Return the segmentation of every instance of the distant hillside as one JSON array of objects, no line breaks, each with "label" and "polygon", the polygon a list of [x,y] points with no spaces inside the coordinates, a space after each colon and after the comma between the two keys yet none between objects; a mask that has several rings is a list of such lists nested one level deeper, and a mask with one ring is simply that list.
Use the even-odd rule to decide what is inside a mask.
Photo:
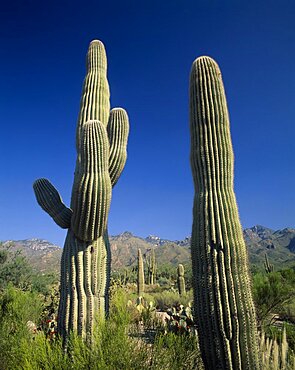
[{"label": "distant hillside", "polygon": [[[129,232],[125,232],[119,235],[110,237],[112,253],[112,268],[117,269],[127,266],[133,265],[136,261],[138,247],[142,250],[144,257],[148,255],[153,247],[154,248],[158,265],[164,263],[176,265],[179,263],[190,263],[190,238],[188,237],[181,241],[172,241],[151,235],[146,238],[138,237]],[[250,260],[250,264],[262,268],[266,252],[269,260],[277,269],[290,266],[295,264],[295,229],[287,228],[275,231],[265,227],[259,225],[244,230],[244,237],[248,248]],[[42,273],[50,271],[59,271],[59,264],[62,250],[59,246],[54,245],[47,241],[38,239],[28,239],[30,240],[10,241],[4,242],[4,246],[10,245],[11,250],[20,250],[28,259],[34,268]]]},{"label": "distant hillside", "polygon": [[276,268],[283,268],[295,263],[295,229],[291,228],[287,228],[275,231],[274,230],[258,225],[244,231],[244,238],[249,250],[250,262],[251,264],[260,265],[264,259],[265,254],[266,252],[270,261]]},{"label": "distant hillside", "polygon": [[34,238],[32,239],[21,240],[15,241],[5,241],[2,246],[8,249],[13,252],[17,250],[21,251],[22,255],[26,257],[32,266],[34,270],[43,273],[54,272],[58,272],[60,267],[60,262],[62,250],[60,247],[53,244],[45,240],[41,239]]},{"label": "distant hillside", "polygon": [[189,242],[184,245],[180,245],[181,242],[173,242],[168,240],[164,240],[155,236],[150,236],[144,239],[136,236],[129,232],[125,232],[117,236],[111,236],[110,239],[112,254],[112,265],[114,269],[132,265],[136,262],[137,254],[137,250],[141,248],[144,257],[146,257],[150,252],[152,248],[154,248],[157,262],[159,264],[168,263],[176,265],[176,264],[189,261],[190,255]]}]

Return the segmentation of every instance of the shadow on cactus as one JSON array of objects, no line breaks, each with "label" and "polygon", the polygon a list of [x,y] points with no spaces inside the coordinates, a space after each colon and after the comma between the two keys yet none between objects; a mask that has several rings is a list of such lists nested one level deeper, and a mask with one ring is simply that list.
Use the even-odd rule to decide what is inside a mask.
[{"label": "shadow on cactus", "polygon": [[94,324],[98,319],[103,319],[108,312],[111,255],[107,229],[108,216],[113,188],[117,182],[125,165],[127,154],[126,150],[129,131],[129,123],[126,111],[121,108],[115,108],[110,111],[110,95],[107,77],[107,61],[104,45],[99,40],[95,40],[90,43],[87,55],[87,72],[84,82],[76,133],[76,140],[77,156],[70,208],[65,206],[57,190],[47,179],[36,180],[33,186],[38,203],[53,219],[59,226],[68,230],[61,261],[61,295],[58,313],[58,331],[65,339],[72,330],[91,341]]}]

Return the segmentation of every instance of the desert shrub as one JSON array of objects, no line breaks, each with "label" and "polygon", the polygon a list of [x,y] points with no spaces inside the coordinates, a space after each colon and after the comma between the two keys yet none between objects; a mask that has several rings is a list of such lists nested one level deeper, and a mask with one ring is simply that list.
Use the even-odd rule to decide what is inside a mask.
[{"label": "desert shrub", "polygon": [[33,292],[25,292],[10,285],[1,293],[0,300],[0,350],[1,356],[0,369],[13,369],[19,362],[23,358],[23,354],[20,349],[20,343],[24,341],[30,341],[32,337],[32,334],[28,328],[27,323],[30,321],[36,324],[40,315],[42,308],[42,302],[39,296]]},{"label": "desert shrub", "polygon": [[295,287],[295,273],[294,269],[286,269],[281,271],[268,273],[258,273],[253,276],[253,286],[254,300],[256,304],[256,309],[260,327],[265,333],[269,341],[277,341],[280,345],[282,334],[282,320],[284,320],[284,326],[286,329],[286,335],[290,350],[295,351],[295,327],[292,321],[295,316],[295,307],[294,303]]},{"label": "desert shrub", "polygon": [[288,343],[288,347],[294,352],[295,352],[295,326],[292,324],[284,323],[283,327],[282,326],[268,325],[263,328],[263,330],[265,333],[266,337],[267,337],[271,340],[276,340],[280,345],[282,341],[283,332],[283,328],[285,330]]},{"label": "desert shrub", "polygon": [[53,288],[59,285],[58,283],[59,279],[58,275],[53,273],[43,274],[39,274],[35,273],[31,275],[31,284],[30,289],[39,293],[40,293],[45,296],[49,296],[50,295]]},{"label": "desert shrub", "polygon": [[295,353],[295,325],[293,324],[285,323],[286,333],[289,346],[291,350]]},{"label": "desert shrub", "polygon": [[185,295],[181,296],[180,296],[178,292],[170,291],[167,290],[160,293],[154,293],[153,296],[155,303],[156,307],[161,310],[166,310],[169,308],[174,307],[178,307],[179,305],[188,306],[189,302],[191,302],[193,298],[193,294],[192,291],[188,291]]},{"label": "desert shrub", "polygon": [[8,285],[10,285],[23,290],[29,290],[38,292],[44,295],[44,296],[50,293],[51,287],[58,283],[58,275],[53,273],[45,274],[41,274],[34,271],[31,266],[26,257],[22,255],[20,250],[12,251],[9,246],[4,248],[3,245],[0,245],[0,291],[6,289]]},{"label": "desert shrub", "polygon": [[151,349],[152,353],[150,363],[150,369],[169,369],[173,370],[188,369],[204,369],[196,336],[178,335],[171,333],[165,334],[167,335],[160,334],[156,336],[154,345]]},{"label": "desert shrub", "polygon": [[42,301],[36,302],[36,293],[23,292],[11,287],[1,296],[1,316],[0,327],[1,331],[0,344],[1,361],[0,368],[5,370],[14,369],[85,369],[137,369],[140,365],[142,357],[146,355],[134,350],[137,344],[128,337],[127,330],[130,320],[130,316],[127,307],[127,298],[124,291],[120,291],[112,297],[111,306],[111,313],[109,319],[99,325],[95,330],[93,343],[90,348],[80,337],[73,334],[68,341],[67,353],[65,353],[60,339],[48,340],[42,331],[36,334],[30,333],[26,325],[28,320],[37,320],[41,313]]},{"label": "desert shrub", "polygon": [[8,284],[12,285],[17,288],[26,289],[30,287],[31,283],[32,269],[25,257],[21,255],[20,251],[11,252],[9,248],[5,248],[2,246],[0,246],[0,290],[7,288]]},{"label": "desert shrub", "polygon": [[295,291],[295,274],[294,270],[290,269],[277,272],[265,273],[258,273],[253,276],[253,285],[254,301],[255,301],[258,319],[261,324],[272,314],[278,314],[284,307],[288,303],[294,299]]},{"label": "desert shrub", "polygon": [[[69,339],[66,353],[64,350],[60,339],[48,340],[42,331],[36,334],[31,333],[26,326],[26,321],[37,319],[41,309],[41,304],[34,293],[20,291],[14,288],[9,288],[1,298],[1,327],[0,344],[1,358],[0,369],[6,370],[15,369],[30,370],[73,369],[77,370],[88,369],[104,369],[108,370],[119,369],[172,369],[186,369],[201,368],[194,366],[200,362],[197,340],[194,336],[183,338],[171,333],[165,336],[158,334],[153,345],[147,344],[139,335],[135,337],[128,335],[131,322],[130,312],[128,308],[128,298],[124,289],[118,289],[112,296],[110,308],[110,317],[96,328],[92,345],[88,346],[81,338],[73,334]],[[8,334],[3,334],[3,330]]]},{"label": "desert shrub", "polygon": [[279,315],[282,320],[289,322],[295,325],[295,298],[283,305],[279,311]]}]

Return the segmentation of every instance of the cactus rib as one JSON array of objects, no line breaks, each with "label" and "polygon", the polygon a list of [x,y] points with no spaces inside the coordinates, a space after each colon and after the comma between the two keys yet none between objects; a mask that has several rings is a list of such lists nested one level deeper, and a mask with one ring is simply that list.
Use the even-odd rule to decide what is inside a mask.
[{"label": "cactus rib", "polygon": [[140,249],[138,249],[138,260],[137,281],[137,291],[138,297],[142,297],[144,292],[145,285],[144,280],[144,269],[143,262],[142,253]]},{"label": "cactus rib", "polygon": [[185,282],[184,275],[184,266],[181,264],[179,264],[177,269],[178,279],[177,279],[179,295],[183,296],[186,292]]},{"label": "cactus rib", "polygon": [[256,316],[251,291],[247,252],[239,219],[238,211],[233,186],[233,152],[230,135],[229,120],[224,89],[220,70],[216,62],[208,57],[200,57],[193,63],[190,79],[190,119],[191,141],[191,165],[195,190],[191,250],[192,248],[193,282],[195,306],[195,315],[198,325],[200,345],[206,369],[243,369],[254,370],[260,367],[257,339]]},{"label": "cactus rib", "polygon": [[[34,187],[37,200],[40,205],[55,221],[59,225],[68,229],[61,261],[61,295],[58,314],[58,330],[62,337],[66,340],[70,332],[74,331],[91,342],[95,322],[104,318],[108,311],[111,259],[110,246],[108,238],[107,224],[112,192],[112,188],[118,180],[124,167],[127,155],[126,150],[129,129],[128,114],[121,108],[116,108],[110,113],[110,96],[107,78],[107,60],[104,46],[101,41],[95,40],[90,43],[87,55],[87,73],[84,81],[76,134],[77,158],[71,200],[71,209],[64,205],[57,191],[48,180],[40,179],[35,182]],[[106,129],[109,122],[110,127]]]},{"label": "cactus rib", "polygon": [[42,178],[35,181],[33,185],[34,192],[38,203],[44,211],[48,213],[59,226],[66,229],[70,227],[72,215],[72,210],[66,207],[62,201],[61,197],[55,187],[51,184],[49,180]]}]

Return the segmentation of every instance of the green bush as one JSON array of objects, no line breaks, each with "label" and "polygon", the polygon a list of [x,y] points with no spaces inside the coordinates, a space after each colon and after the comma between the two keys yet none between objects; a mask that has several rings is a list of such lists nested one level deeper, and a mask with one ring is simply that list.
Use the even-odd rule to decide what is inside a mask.
[{"label": "green bush", "polygon": [[253,289],[254,299],[256,306],[258,319],[261,324],[273,314],[279,314],[283,307],[293,299],[294,299],[295,289],[295,271],[291,269],[275,272],[267,273],[258,273],[253,276]]},{"label": "green bush", "polygon": [[[276,326],[272,325],[267,325],[269,326],[265,326],[264,330],[267,337],[271,339],[276,339],[279,344],[281,343],[282,339],[283,328],[281,327]],[[295,326],[292,324],[284,323],[284,327],[286,331],[286,334],[289,347],[294,353],[295,351]]]},{"label": "green bush", "polygon": [[39,296],[33,292],[25,292],[10,285],[2,293],[0,297],[0,350],[1,356],[0,369],[12,369],[19,365],[23,358],[23,354],[20,349],[22,342],[30,342],[32,335],[27,326],[28,320],[36,324],[41,313],[42,309],[42,302]]},{"label": "green bush", "polygon": [[152,354],[150,364],[150,369],[167,369],[171,370],[188,369],[198,369],[200,370],[204,368],[201,358],[199,349],[198,342],[195,336],[179,335],[173,333],[169,333],[165,335],[161,334],[157,336],[154,345],[152,349]]},{"label": "green bush", "polygon": [[[264,330],[267,337],[273,340],[277,339],[280,344],[282,331],[281,326],[283,323],[286,328],[287,341],[291,350],[295,352],[295,327],[294,323],[295,313],[295,273],[294,269],[287,269],[276,272],[266,273],[256,273],[253,277],[253,286],[254,300],[256,304],[256,309],[260,327]],[[280,322],[276,322],[278,318]]]},{"label": "green bush", "polygon": [[9,248],[5,248],[2,246],[0,246],[0,291],[6,288],[10,284],[18,288],[26,289],[30,286],[31,282],[32,269],[25,257],[21,255],[20,251],[11,252]]},{"label": "green bush", "polygon": [[26,325],[27,320],[36,321],[41,311],[41,301],[35,293],[26,292],[10,287],[1,295],[0,348],[1,357],[0,370],[20,369],[25,370],[82,369],[101,369],[109,370],[120,369],[124,370],[151,369],[186,369],[201,368],[194,365],[201,363],[196,337],[180,337],[171,333],[164,336],[160,334],[156,336],[155,342],[152,346],[145,342],[139,334],[133,338],[128,333],[131,326],[130,313],[127,307],[127,296],[125,290],[119,289],[113,293],[110,310],[110,317],[96,328],[93,342],[90,347],[79,337],[72,335],[67,344],[67,352],[65,352],[60,339],[48,340],[42,332],[35,334],[30,333]]},{"label": "green bush", "polygon": [[180,296],[178,292],[168,291],[164,291],[160,293],[154,293],[153,296],[155,303],[156,307],[161,310],[166,310],[167,308],[176,307],[180,305],[188,306],[189,302],[193,301],[193,296],[192,291],[188,291],[187,293],[182,296]]}]

